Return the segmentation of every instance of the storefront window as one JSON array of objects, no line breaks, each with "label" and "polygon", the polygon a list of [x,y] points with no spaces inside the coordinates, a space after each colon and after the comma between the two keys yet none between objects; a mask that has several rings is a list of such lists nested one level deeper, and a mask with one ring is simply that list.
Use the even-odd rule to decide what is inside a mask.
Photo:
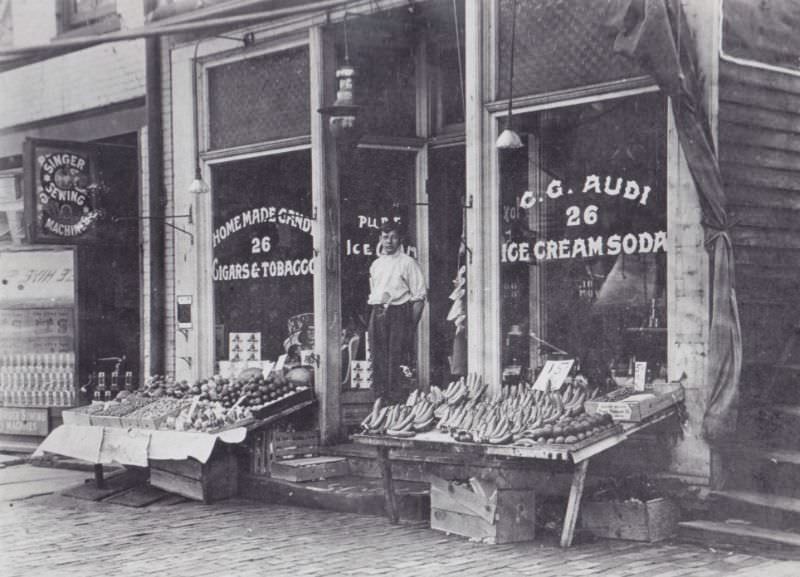
[{"label": "storefront window", "polygon": [[297,355],[313,349],[313,229],[310,174],[312,161],[307,150],[226,163],[212,168],[213,211],[213,277],[216,332],[216,357],[218,361],[253,363],[276,360],[283,354]]},{"label": "storefront window", "polygon": [[612,378],[619,381],[631,378],[637,363],[645,362],[648,381],[666,378],[666,198],[665,99],[658,94],[521,115],[517,120],[527,146],[519,150],[501,152],[501,254],[503,362],[505,379],[514,379],[552,359],[575,359],[583,374],[601,384]]}]

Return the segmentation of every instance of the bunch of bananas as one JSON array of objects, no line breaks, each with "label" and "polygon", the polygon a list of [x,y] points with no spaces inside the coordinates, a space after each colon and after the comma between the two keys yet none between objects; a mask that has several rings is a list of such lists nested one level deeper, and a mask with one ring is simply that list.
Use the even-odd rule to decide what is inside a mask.
[{"label": "bunch of bananas", "polygon": [[481,398],[488,387],[487,383],[482,383],[481,377],[474,373],[470,373],[466,378],[462,377],[457,381],[452,381],[443,392],[447,405],[457,405],[463,402],[468,401],[476,402]]},{"label": "bunch of bananas", "polygon": [[384,434],[401,437],[412,437],[415,433],[429,430],[433,427],[435,418],[434,411],[436,406],[423,394],[419,394],[409,399],[412,403],[399,404],[382,406],[381,398],[376,399],[372,411],[361,423],[362,428],[366,434]]},{"label": "bunch of bananas", "polygon": [[471,375],[452,382],[444,389],[432,385],[427,394],[418,389],[413,390],[404,404],[382,406],[381,398],[376,400],[371,412],[360,425],[366,434],[384,434],[401,437],[413,437],[415,433],[430,430],[438,419],[438,429],[449,434],[457,441],[496,444],[507,444],[514,442],[524,445],[540,442],[553,443],[573,443],[589,437],[613,425],[609,417],[585,415],[583,402],[597,395],[598,390],[591,388],[583,376],[568,379],[560,391],[551,390],[549,382],[543,390],[535,390],[528,382],[503,386],[493,398],[487,394],[488,388],[478,374]]},{"label": "bunch of bananas", "polygon": [[580,376],[568,381],[561,391],[552,391],[548,383],[544,391],[534,390],[531,385],[524,383],[503,386],[495,398],[483,400],[470,398],[462,394],[456,384],[450,398],[459,398],[459,404],[447,403],[440,412],[439,430],[449,433],[456,441],[498,444],[506,444],[518,439],[539,438],[543,436],[538,429],[547,426],[565,429],[573,420],[575,426],[570,429],[571,434],[546,435],[550,442],[575,442],[587,437],[594,429],[577,420],[584,412],[584,403],[586,399],[597,394],[597,390],[590,390],[586,380]]}]

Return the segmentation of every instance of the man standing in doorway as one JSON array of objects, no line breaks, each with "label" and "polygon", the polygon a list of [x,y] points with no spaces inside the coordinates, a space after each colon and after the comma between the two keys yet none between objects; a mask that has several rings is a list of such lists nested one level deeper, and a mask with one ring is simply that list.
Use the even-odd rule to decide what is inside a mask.
[{"label": "man standing in doorway", "polygon": [[383,253],[370,266],[370,294],[368,300],[371,310],[369,330],[372,351],[373,381],[376,396],[382,396],[385,402],[396,403],[404,402],[409,391],[402,390],[399,377],[401,365],[410,365],[413,357],[415,331],[424,309],[426,290],[424,275],[417,261],[403,252],[401,248],[402,235],[399,223],[390,221],[381,225],[380,245]]}]

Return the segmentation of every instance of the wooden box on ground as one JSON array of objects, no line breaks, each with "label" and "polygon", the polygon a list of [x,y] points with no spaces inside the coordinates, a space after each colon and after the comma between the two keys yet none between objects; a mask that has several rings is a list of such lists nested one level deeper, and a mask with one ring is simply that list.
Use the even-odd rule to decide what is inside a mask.
[{"label": "wooden box on ground", "polygon": [[432,476],[430,496],[431,502],[431,528],[451,534],[460,535],[474,540],[492,544],[498,544],[533,540],[535,536],[535,494],[532,490],[498,489],[495,485],[472,478],[469,484],[457,484]]},{"label": "wooden box on ground", "polygon": [[595,502],[584,502],[581,507],[581,526],[596,536],[606,538],[640,541],[655,542],[668,538],[676,532],[679,515],[678,505],[666,498],[657,498],[645,502],[638,500]]},{"label": "wooden box on ground", "polygon": [[259,475],[268,475],[274,478],[294,482],[301,482],[321,480],[349,474],[349,465],[344,457],[319,456],[319,431],[298,431],[286,432],[266,429],[255,433],[252,438],[251,449],[252,454],[250,472]]},{"label": "wooden box on ground", "polygon": [[150,460],[150,484],[155,487],[193,499],[208,502],[234,497],[238,491],[238,466],[235,456],[229,451],[222,449],[216,449],[205,465],[192,458],[181,460]]}]

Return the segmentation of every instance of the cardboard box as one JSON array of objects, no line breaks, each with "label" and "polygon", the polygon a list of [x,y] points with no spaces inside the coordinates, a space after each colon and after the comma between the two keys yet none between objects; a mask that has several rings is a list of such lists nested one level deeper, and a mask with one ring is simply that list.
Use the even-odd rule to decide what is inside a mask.
[{"label": "cardboard box", "polygon": [[676,383],[670,383],[659,387],[641,392],[632,391],[630,396],[617,400],[609,400],[602,397],[585,402],[585,411],[590,414],[610,414],[615,421],[627,421],[638,422],[673,405],[683,401],[685,397],[683,387]]},{"label": "cardboard box", "polygon": [[676,532],[679,515],[678,505],[666,498],[657,498],[645,502],[638,500],[598,502],[584,502],[581,507],[581,526],[599,537],[614,539],[654,542],[668,538]]},{"label": "cardboard box", "polygon": [[431,528],[450,534],[460,535],[476,541],[492,544],[499,544],[533,540],[535,536],[535,493],[531,490],[500,489],[489,483],[472,479],[468,485],[454,483],[432,476],[430,497],[431,501]]}]

